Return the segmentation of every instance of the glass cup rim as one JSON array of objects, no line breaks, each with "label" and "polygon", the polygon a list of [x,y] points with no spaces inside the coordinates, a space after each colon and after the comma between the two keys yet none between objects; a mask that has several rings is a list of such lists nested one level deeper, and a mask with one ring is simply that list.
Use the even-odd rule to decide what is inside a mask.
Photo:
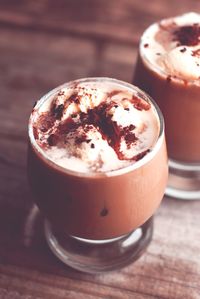
[{"label": "glass cup rim", "polygon": [[149,59],[148,58],[143,49],[144,45],[145,44],[143,40],[144,36],[148,33],[148,31],[157,26],[158,27],[160,22],[170,19],[172,18],[165,18],[153,23],[146,28],[142,34],[142,35],[139,42],[139,54],[144,63],[146,64],[148,68],[149,68],[156,73],[164,77],[170,77],[170,79],[180,83],[185,84],[186,81],[187,83],[188,84],[195,85],[199,86],[200,84],[199,79],[186,79],[176,76],[174,76],[169,73],[168,73],[162,69],[162,68],[155,64]]},{"label": "glass cup rim", "polygon": [[[160,109],[154,100],[145,92],[134,85],[120,80],[107,77],[88,77],[70,81],[60,85],[55,88],[51,90],[40,98],[36,103],[30,115],[28,126],[28,135],[30,144],[35,152],[43,162],[46,162],[48,166],[53,168],[53,169],[72,176],[79,177],[91,178],[104,177],[117,176],[123,174],[128,173],[146,164],[154,157],[160,148],[163,142],[164,134],[164,119]],[[156,112],[159,124],[159,134],[157,139],[155,143],[150,152],[145,155],[142,159],[122,168],[108,171],[104,172],[81,172],[65,168],[51,160],[45,153],[41,148],[36,141],[34,137],[32,124],[34,119],[33,114],[34,110],[41,107],[45,101],[51,97],[55,94],[61,89],[76,83],[99,82],[104,82],[104,81],[117,84],[120,86],[126,87],[140,97],[148,102],[152,104]]]}]

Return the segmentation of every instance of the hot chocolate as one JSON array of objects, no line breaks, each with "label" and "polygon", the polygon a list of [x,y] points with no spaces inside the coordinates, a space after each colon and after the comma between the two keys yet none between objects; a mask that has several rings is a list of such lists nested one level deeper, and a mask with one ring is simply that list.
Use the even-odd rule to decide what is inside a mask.
[{"label": "hot chocolate", "polygon": [[133,82],[152,96],[158,104],[164,116],[166,127],[166,136],[169,158],[169,171],[170,175],[166,192],[169,196],[177,197],[183,199],[200,199],[200,140],[199,136],[200,132],[200,63],[200,15],[195,13],[188,13],[180,16],[163,20],[150,26],[144,33],[141,39],[138,58]]},{"label": "hot chocolate", "polygon": [[158,104],[163,112],[166,124],[166,135],[169,157],[178,161],[187,163],[196,162],[200,163],[200,141],[199,137],[200,127],[200,102],[199,98],[200,90],[200,15],[195,13],[188,13],[177,17],[163,20],[150,26],[144,33],[141,39],[138,62],[135,73],[134,83],[150,94]]},{"label": "hot chocolate", "polygon": [[163,195],[167,178],[167,161],[162,119],[156,106],[142,91],[131,85],[117,80],[105,78],[89,78],[68,83],[50,92],[37,103],[32,112],[29,125],[29,134],[30,138],[28,171],[31,185],[38,205],[45,216],[58,230],[77,237],[93,239],[104,239],[116,237],[126,234],[137,228],[151,217],[161,200]]}]

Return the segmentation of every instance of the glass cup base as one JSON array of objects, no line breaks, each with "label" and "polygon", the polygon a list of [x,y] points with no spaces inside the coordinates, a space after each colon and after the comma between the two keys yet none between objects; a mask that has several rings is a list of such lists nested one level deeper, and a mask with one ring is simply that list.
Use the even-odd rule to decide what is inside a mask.
[{"label": "glass cup base", "polygon": [[200,164],[181,163],[171,159],[169,159],[169,175],[168,184],[165,193],[168,196],[184,200],[200,200]]},{"label": "glass cup base", "polygon": [[44,229],[47,242],[52,252],[65,264],[77,270],[88,273],[101,273],[118,269],[130,264],[140,257],[152,239],[153,229],[153,217],[152,217],[141,226],[130,233],[116,238],[103,240],[92,240],[75,237],[70,235],[58,234],[47,220],[45,220]]}]

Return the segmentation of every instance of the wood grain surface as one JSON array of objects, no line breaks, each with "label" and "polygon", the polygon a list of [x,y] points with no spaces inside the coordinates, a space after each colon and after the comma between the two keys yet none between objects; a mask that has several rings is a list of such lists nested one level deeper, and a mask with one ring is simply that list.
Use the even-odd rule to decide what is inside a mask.
[{"label": "wood grain surface", "polygon": [[0,299],[50,299],[77,298],[84,299],[107,298],[162,299],[200,299],[200,201],[186,202],[165,198],[156,214],[153,241],[144,255],[135,263],[119,271],[94,276],[80,273],[65,266],[52,255],[44,239],[42,219],[37,209],[33,204],[26,177],[27,123],[33,103],[42,95],[59,84],[77,78],[89,76],[109,76],[131,82],[136,57],[139,38],[145,28],[153,22],[165,17],[189,11],[200,11],[200,2],[196,0],[154,0],[150,1],[130,0],[0,0],[0,139]]}]

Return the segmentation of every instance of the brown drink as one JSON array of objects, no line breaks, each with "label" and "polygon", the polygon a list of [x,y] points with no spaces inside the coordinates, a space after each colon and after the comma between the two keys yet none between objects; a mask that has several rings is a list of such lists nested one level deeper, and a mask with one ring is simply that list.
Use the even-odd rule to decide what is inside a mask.
[{"label": "brown drink", "polygon": [[163,196],[167,178],[167,161],[162,117],[154,105],[144,93],[132,85],[112,79],[104,78],[89,78],[70,82],[52,91],[41,99],[34,108],[30,118],[29,131],[30,140],[28,162],[29,180],[38,206],[58,234],[71,235],[75,237],[93,240],[102,240],[121,237],[128,234],[142,225],[150,218],[158,206]]},{"label": "brown drink", "polygon": [[189,199],[196,198],[200,198],[200,181],[199,181],[200,167],[200,98],[200,15],[193,13],[189,13],[181,16],[164,20],[149,27],[144,33],[141,39],[138,61],[135,72],[134,83],[147,92],[155,99],[163,113],[166,125],[166,136],[169,158],[170,172],[168,194],[177,197]]}]

